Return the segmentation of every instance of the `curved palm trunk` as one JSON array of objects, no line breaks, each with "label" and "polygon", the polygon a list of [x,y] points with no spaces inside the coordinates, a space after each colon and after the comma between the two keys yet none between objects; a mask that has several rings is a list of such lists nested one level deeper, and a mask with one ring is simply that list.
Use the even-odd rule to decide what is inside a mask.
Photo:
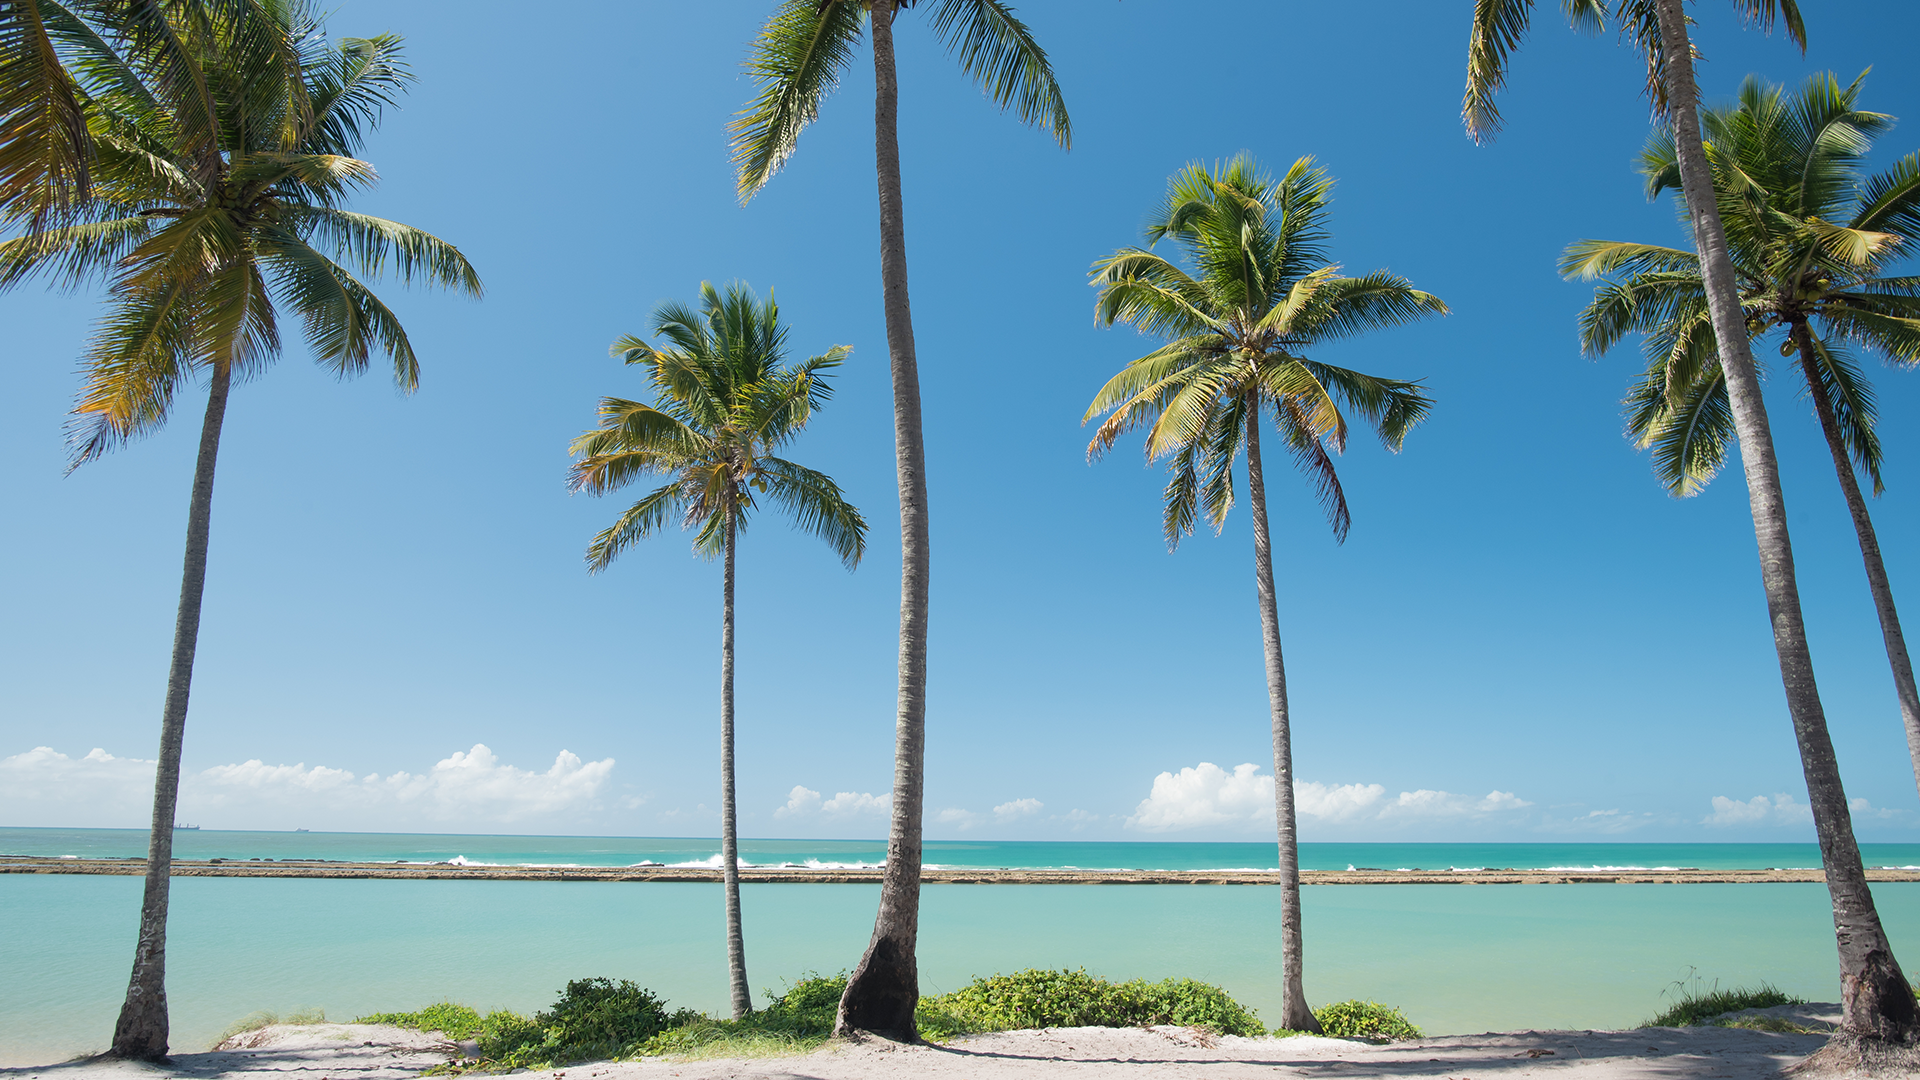
[{"label": "curved palm trunk", "polygon": [[1258,403],[1252,402],[1246,417],[1249,504],[1253,523],[1257,591],[1260,610],[1271,715],[1281,906],[1282,975],[1283,985],[1281,1028],[1318,1033],[1321,1029],[1306,1000],[1303,985],[1303,956],[1295,798],[1290,742],[1290,720],[1273,576],[1261,450]]},{"label": "curved palm trunk", "polygon": [[734,743],[734,620],[736,519],[730,512],[726,527],[723,586],[722,669],[721,709],[722,713],[722,854],[728,968],[733,1019],[741,1019],[752,1011],[745,967],[737,855]]},{"label": "curved palm trunk", "polygon": [[117,1057],[164,1062],[168,1051],[169,1021],[165,986],[165,955],[173,833],[177,804],[181,754],[203,597],[210,531],[210,513],[219,441],[231,384],[231,367],[221,363],[214,368],[192,488],[182,580],[157,767],[148,861],[136,954],[127,994],[117,1021],[110,1053]]},{"label": "curved palm trunk", "polygon": [[1798,348],[1802,367],[1856,532],[1875,609],[1881,627],[1918,787],[1920,783],[1920,696],[1873,524],[1839,431],[1831,401],[1817,389],[1821,386],[1817,359],[1809,329],[1803,321],[1793,325],[1791,335]]},{"label": "curved palm trunk", "polygon": [[864,1031],[904,1041],[918,1041],[914,1013],[918,997],[916,949],[922,856],[921,839],[924,768],[924,722],[930,549],[919,388],[909,303],[897,127],[897,89],[891,23],[895,9],[894,0],[875,0],[870,8],[876,80],[875,139],[880,222],[883,298],[894,399],[897,474],[901,516],[902,568],[895,765],[887,859],[875,927],[870,943],[851,976],[836,1017],[836,1035]]},{"label": "curved palm trunk", "polygon": [[1662,37],[1668,100],[1681,173],[1738,436],[1769,611],[1784,688],[1800,752],[1835,921],[1843,992],[1842,1034],[1856,1040],[1907,1040],[1916,1034],[1915,998],[1892,955],[1874,905],[1851,826],[1850,814],[1816,684],[1802,616],[1778,468],[1726,242],[1715,204],[1710,170],[1700,135],[1694,71],[1682,0],[1654,0]]}]

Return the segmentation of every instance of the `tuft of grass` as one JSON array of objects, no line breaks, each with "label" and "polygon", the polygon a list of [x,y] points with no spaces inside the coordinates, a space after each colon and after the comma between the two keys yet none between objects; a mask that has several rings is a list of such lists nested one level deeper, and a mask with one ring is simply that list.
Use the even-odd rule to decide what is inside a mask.
[{"label": "tuft of grass", "polygon": [[1671,996],[1673,1002],[1669,1008],[1641,1024],[1641,1028],[1702,1026],[1727,1013],[1790,1004],[1794,1005],[1805,1004],[1805,1000],[1785,993],[1765,982],[1753,986],[1721,990],[1716,982],[1707,987],[1696,975],[1689,980],[1677,980],[1662,996]]},{"label": "tuft of grass", "polygon": [[1782,1017],[1772,1016],[1743,1016],[1717,1021],[1714,1026],[1779,1033],[1800,1034],[1820,1034],[1819,1030]]},{"label": "tuft of grass", "polygon": [[230,1025],[215,1041],[215,1045],[238,1035],[275,1025],[319,1025],[328,1021],[322,1008],[302,1008],[283,1016],[268,1010],[256,1011]]},{"label": "tuft of grass", "polygon": [[1378,1043],[1422,1038],[1422,1032],[1397,1008],[1357,999],[1327,1005],[1315,1010],[1314,1015],[1326,1037],[1355,1038]]}]

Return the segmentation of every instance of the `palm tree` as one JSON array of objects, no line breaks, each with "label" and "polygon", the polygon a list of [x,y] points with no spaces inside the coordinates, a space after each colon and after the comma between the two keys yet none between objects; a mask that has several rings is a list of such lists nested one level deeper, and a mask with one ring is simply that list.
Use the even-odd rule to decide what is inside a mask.
[{"label": "palm tree", "polygon": [[91,142],[87,132],[87,119],[74,82],[58,56],[64,28],[50,27],[38,0],[0,0],[0,216],[27,224],[30,231],[39,231],[66,215],[89,195]]},{"label": "palm tree", "polygon": [[[1244,450],[1254,538],[1254,557],[1270,704],[1282,911],[1283,990],[1281,1028],[1320,1031],[1305,997],[1290,723],[1271,556],[1260,435],[1263,414],[1270,417],[1285,446],[1313,484],[1338,539],[1344,541],[1351,518],[1330,454],[1344,450],[1349,427],[1341,403],[1374,427],[1385,446],[1395,451],[1431,406],[1418,383],[1376,378],[1299,355],[1322,343],[1447,312],[1443,302],[1385,271],[1347,278],[1326,262],[1327,202],[1333,181],[1308,158],[1299,159],[1278,182],[1260,174],[1252,158],[1242,155],[1211,171],[1197,164],[1172,177],[1167,198],[1146,229],[1149,248],[1124,248],[1093,266],[1098,324],[1125,322],[1168,343],[1131,363],[1099,390],[1082,422],[1109,413],[1088,447],[1089,459],[1100,457],[1122,433],[1145,426],[1148,459],[1171,458],[1163,527],[1170,550],[1191,530],[1201,509],[1218,532],[1235,499],[1232,467]],[[1150,249],[1160,239],[1171,239],[1184,252],[1197,277]]]},{"label": "palm tree", "polygon": [[703,282],[700,312],[672,302],[656,308],[653,330],[670,344],[660,349],[630,335],[614,343],[612,355],[646,368],[658,404],[603,398],[600,426],[574,440],[571,487],[598,495],[614,491],[647,474],[664,474],[671,480],[642,497],[594,539],[586,554],[590,572],[603,571],[622,550],[677,520],[695,530],[694,549],[703,556],[723,558],[721,690],[722,855],[731,1009],[736,1020],[752,1011],[745,967],[739,896],[734,763],[734,606],[736,538],[758,505],[756,492],[792,516],[801,529],[825,539],[851,571],[863,555],[866,523],[828,476],[775,456],[831,396],[827,372],[841,364],[850,350],[842,345],[794,366],[783,365],[786,335],[773,300],[761,305],[745,285],[732,285],[723,293]]},{"label": "palm tree", "polygon": [[[798,137],[854,57],[864,20],[871,23],[876,84],[875,119],[882,290],[894,399],[897,479],[901,510],[902,572],[895,763],[887,860],[873,937],[849,979],[836,1020],[836,1033],[870,1032],[905,1041],[918,1041],[914,1012],[919,993],[916,957],[923,801],[925,688],[930,546],[918,374],[909,300],[899,153],[893,24],[899,10],[915,6],[916,0],[783,0],[754,43],[749,65],[761,91],[731,126],[740,197],[745,201],[764,186],[792,153]],[[998,104],[1053,135],[1063,148],[1070,144],[1069,118],[1046,55],[1004,0],[931,0],[931,30]]]},{"label": "palm tree", "polygon": [[[1920,359],[1920,278],[1885,275],[1882,264],[1920,239],[1920,154],[1910,155],[1886,171],[1862,180],[1861,159],[1892,118],[1856,108],[1862,80],[1843,88],[1829,75],[1812,78],[1795,98],[1751,77],[1741,88],[1739,108],[1705,113],[1706,145],[1750,337],[1781,331],[1780,355],[1796,357],[1853,522],[1885,643],[1915,772],[1920,782],[1920,698],[1878,542],[1855,470],[1883,492],[1873,389],[1848,351],[1849,344],[1910,365]],[[1721,468],[1734,433],[1697,257],[1691,252],[1645,244],[1585,240],[1568,247],[1561,271],[1587,280],[1612,275],[1581,317],[1583,347],[1590,356],[1602,355],[1628,333],[1646,333],[1648,368],[1627,399],[1629,429],[1642,447],[1654,446],[1657,473],[1672,493],[1683,498],[1701,490]],[[1679,187],[1672,137],[1659,132],[1641,159],[1651,198]]]},{"label": "palm tree", "polygon": [[277,304],[297,312],[317,361],[344,378],[364,371],[375,348],[390,358],[398,386],[411,391],[419,377],[416,355],[395,315],[336,256],[369,277],[390,265],[401,276],[480,293],[478,276],[455,248],[413,227],[340,209],[346,196],[375,182],[374,167],[354,156],[382,110],[410,81],[397,36],[328,41],[304,0],[184,0],[131,8],[144,22],[104,25],[89,17],[108,8],[41,0],[40,8],[73,55],[68,67],[86,104],[91,156],[91,199],[73,205],[66,221],[37,228],[26,212],[9,209],[9,224],[25,230],[0,246],[0,289],[42,272],[69,286],[102,281],[110,295],[108,310],[84,356],[85,382],[76,410],[74,467],[164,424],[181,389],[202,373],[210,384],[191,496],[183,579],[164,709],[146,881],[134,967],[111,1049],[119,1057],[162,1060],[169,1044],[164,974],[169,874],[180,759],[205,577],[215,460],[232,381],[264,369],[280,352]]},{"label": "palm tree", "polygon": [[[1599,30],[1610,16],[1646,55],[1649,93],[1673,133],[1679,179],[1693,231],[1706,297],[1749,492],[1751,514],[1783,685],[1801,759],[1833,909],[1843,989],[1842,1035],[1831,1041],[1814,1068],[1883,1056],[1920,1033],[1914,997],[1892,954],[1867,883],[1812,666],[1800,602],[1776,455],[1745,327],[1738,286],[1701,133],[1692,47],[1682,0],[1562,0],[1574,26]],[[1491,99],[1503,82],[1506,55],[1524,37],[1532,0],[1476,0],[1469,54],[1465,121],[1476,138],[1490,135],[1499,124]],[[1804,48],[1805,30],[1795,0],[1733,0],[1736,9],[1764,30],[1782,20],[1790,36]]]}]

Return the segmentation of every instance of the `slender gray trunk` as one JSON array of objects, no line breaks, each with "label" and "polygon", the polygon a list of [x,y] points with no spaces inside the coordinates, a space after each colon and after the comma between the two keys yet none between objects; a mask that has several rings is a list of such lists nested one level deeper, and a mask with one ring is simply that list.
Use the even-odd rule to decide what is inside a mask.
[{"label": "slender gray trunk", "polygon": [[730,506],[726,526],[724,565],[721,691],[722,731],[722,855],[728,967],[733,1019],[741,1019],[753,1010],[745,967],[737,855],[734,735],[734,705],[735,547],[737,539],[737,521]]},{"label": "slender gray trunk", "polygon": [[1260,411],[1257,397],[1249,401],[1246,419],[1249,506],[1253,524],[1256,585],[1262,626],[1266,674],[1270,701],[1281,907],[1282,983],[1281,1028],[1317,1033],[1321,1030],[1306,999],[1303,986],[1302,923],[1294,783],[1290,741],[1290,719],[1274,582],[1260,440]]},{"label": "slender gray trunk", "polygon": [[165,956],[173,836],[177,806],[181,755],[203,598],[210,533],[210,514],[219,441],[231,383],[231,368],[225,363],[215,365],[199,446],[191,496],[182,579],[156,774],[148,860],[136,953],[126,997],[117,1020],[110,1053],[116,1057],[165,1062],[168,1053],[169,1021],[165,984]]},{"label": "slender gray trunk", "polygon": [[1920,692],[1916,691],[1915,678],[1874,527],[1839,430],[1831,402],[1821,390],[1819,367],[1809,327],[1805,322],[1795,322],[1791,332],[1800,354],[1802,367],[1855,529],[1890,666],[1917,783],[1920,787]]},{"label": "slender gray trunk", "polygon": [[901,519],[902,566],[895,765],[887,859],[876,922],[870,944],[852,973],[838,1010],[835,1031],[843,1035],[864,1031],[903,1041],[918,1041],[914,1015],[919,993],[916,953],[920,884],[925,731],[924,727],[930,548],[919,385],[910,311],[897,128],[897,87],[891,26],[895,0],[873,0],[870,17],[876,78],[875,131],[883,299],[894,399],[896,462]]},{"label": "slender gray trunk", "polygon": [[1701,140],[1694,71],[1682,0],[1654,0],[1662,38],[1668,104],[1680,169],[1740,446],[1767,601],[1784,688],[1800,753],[1835,919],[1843,996],[1842,1032],[1857,1038],[1904,1041],[1916,1033],[1915,998],[1892,955],[1875,908],[1851,826],[1850,813],[1818,693],[1802,616],[1778,468],[1724,232],[1717,214],[1709,164]]}]

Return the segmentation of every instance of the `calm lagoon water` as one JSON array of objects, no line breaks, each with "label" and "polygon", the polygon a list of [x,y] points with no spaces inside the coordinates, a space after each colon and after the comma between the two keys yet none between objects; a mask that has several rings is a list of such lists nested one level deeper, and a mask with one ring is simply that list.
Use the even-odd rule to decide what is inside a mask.
[{"label": "calm lagoon water", "polygon": [[[336,1019],[454,999],[483,1008],[539,1009],[571,978],[595,975],[634,979],[680,1004],[718,1011],[726,1002],[719,885],[684,883],[184,879],[175,880],[168,970],[175,1048],[204,1049],[232,1022],[253,1011],[320,1007]],[[1364,997],[1399,1005],[1429,1033],[1631,1025],[1661,1008],[1663,991],[1693,971],[1728,986],[1766,980],[1814,1000],[1835,1000],[1838,990],[1830,917],[1822,885],[1328,886],[1304,889],[1309,995],[1315,1002]],[[1032,966],[1079,967],[1113,978],[1187,975],[1216,982],[1270,1017],[1278,1007],[1278,891],[1256,886],[928,886],[920,942],[923,984],[930,993],[957,987],[974,976]],[[46,1063],[103,1048],[108,1039],[130,962],[140,888],[137,877],[0,875],[0,1063]],[[750,884],[743,888],[750,977],[755,988],[775,988],[808,970],[838,971],[855,961],[870,932],[878,886]],[[1898,954],[1920,963],[1920,884],[1886,884],[1874,890]]]}]

